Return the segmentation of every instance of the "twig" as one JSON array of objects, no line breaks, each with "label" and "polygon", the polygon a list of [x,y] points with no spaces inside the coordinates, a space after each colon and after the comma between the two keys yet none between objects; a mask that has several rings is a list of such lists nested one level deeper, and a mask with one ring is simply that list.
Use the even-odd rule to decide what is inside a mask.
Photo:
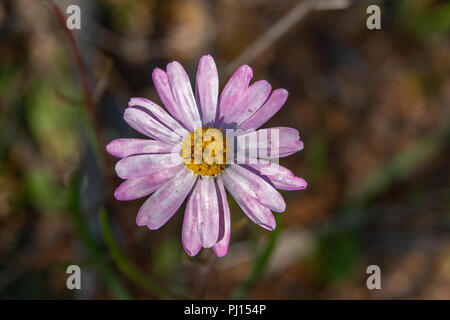
[{"label": "twig", "polygon": [[245,50],[226,67],[227,74],[231,74],[235,69],[241,65],[252,61],[273,43],[289,30],[311,11],[332,10],[347,8],[351,2],[350,0],[305,0],[298,4],[283,17],[271,27],[257,40]]}]

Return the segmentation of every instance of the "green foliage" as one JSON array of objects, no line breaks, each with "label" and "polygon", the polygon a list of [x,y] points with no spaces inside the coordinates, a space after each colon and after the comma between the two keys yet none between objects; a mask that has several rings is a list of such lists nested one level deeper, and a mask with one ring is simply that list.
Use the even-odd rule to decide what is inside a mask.
[{"label": "green foliage", "polygon": [[58,211],[67,210],[68,196],[68,190],[57,185],[50,174],[46,171],[42,169],[31,169],[25,173],[24,180],[25,191],[29,202],[43,213],[46,213]]},{"label": "green foliage", "polygon": [[132,299],[131,295],[121,282],[103,254],[98,243],[91,233],[86,220],[80,210],[79,191],[80,184],[78,175],[75,175],[71,185],[69,202],[70,206],[70,211],[72,214],[75,227],[79,237],[86,249],[91,260],[94,261],[93,265],[96,269],[99,275],[104,281],[107,286],[116,299]]},{"label": "green foliage", "polygon": [[115,240],[110,227],[107,215],[105,210],[100,211],[100,222],[105,242],[111,257],[120,271],[130,280],[138,286],[149,292],[151,294],[156,294],[160,297],[181,298],[175,293],[171,292],[157,284],[156,282],[152,281],[148,275],[144,274],[131,262],[129,258],[124,255]]},{"label": "green foliage", "polygon": [[353,267],[361,252],[359,244],[361,241],[358,235],[353,232],[340,232],[336,233],[331,233],[322,237],[319,241],[316,251],[313,254],[312,259],[313,267],[317,269],[322,280],[328,283],[333,283],[341,281],[349,275]]},{"label": "green foliage", "polygon": [[275,217],[276,218],[277,226],[275,230],[271,232],[268,240],[264,247],[257,254],[254,259],[253,265],[251,270],[248,276],[235,290],[232,294],[231,299],[244,299],[248,294],[253,287],[258,281],[261,277],[269,261],[275,247],[280,231],[282,228],[282,214],[276,214]]},{"label": "green foliage", "polygon": [[438,127],[435,131],[419,139],[410,145],[396,153],[391,159],[368,174],[353,192],[350,206],[357,206],[365,202],[372,197],[387,189],[393,183],[403,178],[409,174],[428,159],[437,153],[447,144],[450,137],[450,129],[446,127]]},{"label": "green foliage", "polygon": [[305,163],[306,167],[305,171],[308,175],[308,181],[310,185],[313,185],[315,181],[318,181],[324,173],[327,166],[327,142],[325,137],[318,132],[310,137],[306,142],[305,145],[307,145],[308,150],[305,154]]},{"label": "green foliage", "polygon": [[450,2],[446,1],[422,0],[418,1],[404,0],[396,1],[400,16],[399,25],[418,37],[425,40],[442,37],[449,35],[450,29]]},{"label": "green foliage", "polygon": [[168,235],[162,241],[157,250],[154,254],[152,260],[154,262],[152,266],[154,273],[163,277],[169,276],[175,268],[180,257],[181,252],[180,241],[178,236]]},{"label": "green foliage", "polygon": [[[48,83],[44,81],[36,81],[29,91],[24,95],[25,101],[26,119],[30,128],[32,135],[38,142],[43,152],[49,157],[60,163],[72,162],[77,159],[79,152],[79,137],[76,131],[77,120],[79,119],[77,108],[70,105],[62,99],[57,96],[55,89]],[[61,83],[59,89],[64,89],[65,92],[71,92],[70,87],[66,87]]]}]

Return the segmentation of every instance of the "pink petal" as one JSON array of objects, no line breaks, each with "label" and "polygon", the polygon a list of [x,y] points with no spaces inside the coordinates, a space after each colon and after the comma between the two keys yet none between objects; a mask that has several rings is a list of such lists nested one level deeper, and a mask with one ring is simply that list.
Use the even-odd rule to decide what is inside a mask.
[{"label": "pink petal", "polygon": [[125,158],[118,161],[115,168],[118,176],[123,179],[138,178],[136,177],[147,176],[159,171],[176,166],[183,162],[182,158],[177,154],[145,154],[143,155],[136,155]]},{"label": "pink petal", "polygon": [[229,175],[228,170],[226,170],[217,178],[222,181],[226,188],[233,197],[244,212],[253,222],[269,230],[274,230],[276,226],[276,222],[270,210],[258,202],[253,195],[249,193],[247,189],[243,186],[231,176]]},{"label": "pink petal", "polygon": [[212,249],[216,255],[216,256],[221,257],[225,256],[228,250],[230,239],[231,225],[230,216],[230,212],[227,197],[223,183],[221,179],[217,179],[216,183],[217,195],[218,193],[219,213],[220,218],[219,225],[219,235],[218,239],[221,239],[213,247]]},{"label": "pink petal", "polygon": [[190,257],[195,256],[201,249],[201,245],[198,233],[198,213],[197,209],[195,205],[195,199],[196,195],[195,188],[189,197],[186,208],[184,216],[182,231],[182,243],[185,250]]},{"label": "pink petal", "polygon": [[267,101],[249,118],[239,125],[239,127],[245,130],[252,129],[258,129],[262,125],[268,121],[274,115],[279,111],[286,101],[288,96],[288,91],[284,89],[275,89],[271,94]]},{"label": "pink petal", "polygon": [[163,109],[160,106],[149,100],[144,98],[131,98],[128,104],[129,107],[141,107],[148,111],[151,115],[161,123],[168,127],[177,133],[180,137],[184,137],[185,135],[189,133],[186,129],[181,126],[178,121],[173,118]]},{"label": "pink petal", "polygon": [[229,112],[234,109],[236,102],[238,102],[240,97],[244,94],[248,87],[250,81],[253,76],[253,72],[251,68],[247,65],[243,65],[236,70],[227,83],[223,89],[219,99],[219,106],[218,115],[216,119],[216,126],[220,125],[223,119],[227,114]]},{"label": "pink petal", "polygon": [[178,110],[183,118],[185,124],[191,132],[197,128],[201,127],[201,121],[199,111],[192,90],[189,78],[183,67],[178,62],[174,61],[167,65],[167,73],[170,86],[174,99],[178,106]]},{"label": "pink petal", "polygon": [[277,189],[286,190],[297,190],[306,189],[307,183],[303,178],[294,176],[294,174],[288,169],[276,163],[267,160],[259,159],[254,159],[255,164],[249,164],[248,166],[253,169],[261,175],[269,180]]},{"label": "pink petal", "polygon": [[174,145],[181,140],[181,137],[152,117],[147,113],[139,109],[135,108],[127,108],[124,113],[124,118],[127,123],[133,128],[137,131],[151,138]]},{"label": "pink petal", "polygon": [[179,165],[175,167],[162,170],[160,170],[150,175],[137,178],[133,178],[125,181],[115,190],[114,195],[117,200],[126,201],[134,200],[145,196],[155,191],[160,187],[168,180],[172,178],[182,170],[184,165]]},{"label": "pink petal", "polygon": [[202,247],[209,248],[216,244],[219,236],[219,212],[217,196],[213,177],[204,176],[199,179],[195,189],[196,196],[194,200],[194,205],[197,209],[198,219],[198,231],[200,240]]},{"label": "pink petal", "polygon": [[163,69],[155,68],[152,74],[152,78],[156,89],[161,100],[166,108],[172,116],[173,118],[177,120],[187,128],[185,121],[184,123],[184,118],[173,96],[170,86],[167,74]]},{"label": "pink petal", "polygon": [[252,116],[258,109],[262,106],[269,96],[271,91],[271,86],[266,80],[261,80],[254,83],[239,97],[237,102],[234,104],[233,108],[229,108],[227,112],[224,116],[222,122],[224,124],[228,127],[234,128],[245,120]]},{"label": "pink petal", "polygon": [[240,184],[262,204],[272,210],[277,212],[281,212],[285,211],[286,207],[285,201],[280,193],[262,178],[256,174],[250,171],[239,165],[231,164],[229,168],[226,169],[228,175],[230,175],[234,180],[239,181]]},{"label": "pink petal", "polygon": [[149,229],[154,230],[158,229],[168,221],[180,207],[189,193],[197,178],[193,174],[191,170],[184,168],[180,173],[170,180],[168,181],[144,202],[137,215],[136,222],[139,226],[147,225]]},{"label": "pink petal", "polygon": [[117,139],[110,142],[106,147],[107,152],[112,155],[119,158],[124,158],[133,155],[141,154],[160,153],[176,153],[180,151],[180,147],[165,143],[160,141],[147,139]]},{"label": "pink petal", "polygon": [[260,158],[276,158],[285,157],[290,155],[303,149],[303,142],[299,140],[299,133],[296,129],[285,127],[273,127],[275,128],[260,129],[256,131],[258,143],[253,143],[250,145],[246,140],[256,133],[254,131],[238,136],[237,141],[238,150],[257,151],[257,156]]},{"label": "pink petal", "polygon": [[213,58],[209,55],[205,55],[200,59],[196,79],[196,97],[197,103],[201,111],[202,121],[203,125],[212,126],[215,122],[218,98],[219,82],[217,68]]}]

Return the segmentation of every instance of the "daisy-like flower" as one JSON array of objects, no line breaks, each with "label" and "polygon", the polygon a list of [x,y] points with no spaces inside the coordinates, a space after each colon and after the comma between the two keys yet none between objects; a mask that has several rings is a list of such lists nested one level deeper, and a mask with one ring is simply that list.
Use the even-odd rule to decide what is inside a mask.
[{"label": "daisy-like flower", "polygon": [[[152,101],[142,98],[131,98],[124,115],[125,120],[132,128],[152,139],[117,139],[109,143],[106,148],[110,154],[121,159],[116,165],[116,171],[119,177],[126,180],[115,191],[114,195],[117,200],[127,201],[137,199],[153,193],[141,206],[136,219],[137,226],[146,226],[152,230],[158,229],[168,221],[188,197],[182,229],[182,244],[189,256],[194,256],[203,248],[211,248],[218,257],[224,256],[227,252],[230,240],[230,212],[225,189],[230,193],[247,216],[255,223],[271,231],[277,226],[272,211],[283,212],[286,207],[283,197],[276,189],[287,190],[297,190],[306,188],[306,181],[271,160],[287,156],[301,150],[303,146],[297,130],[285,127],[256,130],[272,117],[286,103],[288,92],[284,89],[273,89],[265,79],[249,84],[254,72],[247,64],[239,67],[228,81],[219,97],[218,73],[214,60],[209,54],[201,58],[199,63],[194,94],[187,74],[181,64],[175,61],[168,64],[166,71],[157,68],[153,71],[152,78],[159,96],[167,111]],[[235,153],[242,161],[236,161]]]}]

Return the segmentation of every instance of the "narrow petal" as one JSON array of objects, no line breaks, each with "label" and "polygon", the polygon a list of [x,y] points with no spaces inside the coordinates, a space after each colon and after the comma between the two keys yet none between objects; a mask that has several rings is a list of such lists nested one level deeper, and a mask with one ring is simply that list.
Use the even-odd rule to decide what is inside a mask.
[{"label": "narrow petal", "polygon": [[200,240],[202,247],[209,248],[217,243],[219,234],[219,212],[217,196],[213,177],[205,176],[198,180],[195,190],[197,197],[194,199],[198,214],[198,231]]},{"label": "narrow petal", "polygon": [[257,129],[265,123],[277,113],[285,103],[287,99],[288,95],[288,91],[284,89],[280,88],[273,91],[267,101],[249,118],[239,125],[239,128],[246,130],[251,129]]},{"label": "narrow petal", "polygon": [[189,77],[180,63],[175,61],[167,64],[167,73],[170,86],[174,99],[178,106],[178,110],[183,118],[184,123],[188,127],[189,131],[193,131],[197,128],[201,127],[201,121],[199,112],[190,82]]},{"label": "narrow petal", "polygon": [[229,108],[222,121],[227,127],[235,128],[242,122],[250,117],[262,106],[269,96],[271,91],[271,86],[268,82],[264,80],[260,80],[252,84],[245,92],[242,96],[238,98],[238,101],[234,104],[233,108]]},{"label": "narrow petal", "polygon": [[195,256],[200,251],[202,247],[200,241],[198,233],[198,213],[197,209],[194,204],[196,195],[194,187],[194,191],[190,194],[185,211],[182,229],[182,243],[185,250],[190,257]]},{"label": "narrow petal", "polygon": [[106,147],[107,152],[113,156],[120,158],[124,158],[133,155],[142,154],[165,153],[176,153],[180,151],[180,147],[165,143],[160,141],[147,139],[117,139],[110,142]]},{"label": "narrow petal", "polygon": [[152,77],[153,81],[158,94],[162,102],[171,115],[175,119],[186,128],[188,128],[185,122],[182,114],[173,96],[170,86],[167,74],[164,70],[157,68],[153,69]]},{"label": "narrow petal", "polygon": [[197,178],[193,174],[193,172],[185,168],[180,173],[170,180],[168,181],[147,199],[139,210],[136,220],[137,225],[142,226],[147,225],[149,229],[154,230],[158,229],[168,221],[180,207],[192,188]]},{"label": "narrow petal", "polygon": [[267,160],[259,159],[254,159],[253,163],[248,165],[249,168],[252,169],[260,175],[267,178],[273,184],[275,188],[288,191],[306,189],[307,183],[304,179],[300,177],[296,177],[290,170],[276,163]]},{"label": "narrow petal", "polygon": [[212,126],[215,122],[218,98],[219,82],[217,68],[213,58],[209,55],[201,57],[199,64],[196,79],[196,98],[199,109],[201,113],[202,122],[203,126]]},{"label": "narrow petal", "polygon": [[133,178],[125,181],[115,190],[114,195],[117,200],[126,201],[134,200],[148,195],[158,189],[168,180],[172,178],[182,170],[184,165],[181,164],[175,167],[162,170],[156,172],[150,175],[137,178]]},{"label": "narrow petal", "polygon": [[253,195],[248,192],[241,184],[228,174],[228,170],[225,170],[219,177],[218,179],[221,180],[226,188],[233,197],[244,212],[253,222],[269,230],[274,230],[276,226],[276,222],[273,215],[270,210],[258,202]]},{"label": "narrow petal", "polygon": [[146,154],[142,155],[136,155],[125,158],[118,161],[115,168],[118,176],[123,179],[127,179],[150,175],[162,170],[176,166],[183,162],[181,157],[177,154]]},{"label": "narrow petal", "polygon": [[238,102],[240,97],[244,94],[248,87],[251,79],[253,76],[253,72],[251,68],[247,65],[243,65],[238,68],[230,78],[227,83],[223,89],[219,99],[219,109],[217,113],[216,122],[216,126],[220,125],[222,121],[226,115],[229,111],[234,109],[236,102]]},{"label": "narrow petal", "polygon": [[268,183],[262,178],[256,174],[239,165],[231,164],[229,168],[226,170],[228,174],[236,181],[237,181],[262,204],[267,207],[271,210],[278,212],[282,212],[286,210],[286,205],[284,200],[281,194],[272,186]]},{"label": "narrow petal", "polygon": [[[299,138],[299,133],[296,129],[285,127],[273,127],[275,128],[260,129],[256,131],[256,135],[254,131],[238,136],[237,141],[238,152],[257,150],[257,156],[260,158],[276,158],[285,157],[290,155],[303,149],[303,143]],[[247,143],[249,139],[251,142]],[[255,136],[257,141],[254,140]]]},{"label": "narrow petal", "polygon": [[137,131],[151,138],[174,145],[180,141],[180,137],[176,134],[170,129],[152,117],[147,113],[139,109],[135,108],[127,108],[124,113],[124,118],[127,123],[133,128]]},{"label": "narrow petal", "polygon": [[129,107],[141,107],[145,109],[153,117],[176,133],[182,138],[189,133],[186,129],[182,127],[178,121],[177,121],[158,105],[150,100],[143,98],[131,98],[128,104]]},{"label": "narrow petal", "polygon": [[221,179],[217,179],[216,186],[218,200],[219,206],[219,235],[218,239],[221,239],[213,247],[212,249],[216,255],[216,256],[221,257],[225,256],[228,250],[230,239],[231,228],[230,213],[227,197],[223,183]]}]

